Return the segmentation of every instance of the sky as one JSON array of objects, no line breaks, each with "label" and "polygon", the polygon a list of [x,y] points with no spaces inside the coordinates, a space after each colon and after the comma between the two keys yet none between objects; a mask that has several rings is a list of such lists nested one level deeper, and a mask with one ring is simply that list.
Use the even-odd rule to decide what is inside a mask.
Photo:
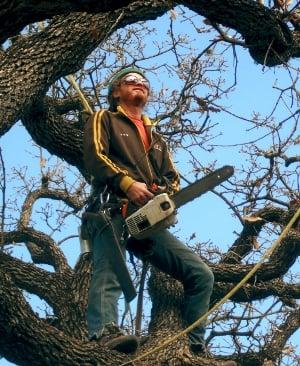
[{"label": "sky", "polygon": [[[200,241],[204,243],[209,241],[220,247],[224,252],[232,243],[241,229],[241,225],[228,208],[214,193],[208,193],[179,210],[178,217],[179,224],[173,229],[183,241],[187,241],[195,232],[196,236],[195,241]],[[258,110],[263,115],[268,114],[275,100],[273,85],[276,79],[281,86],[288,85],[288,74],[281,68],[271,69],[255,64],[248,54],[246,50],[238,49],[238,83],[235,91],[226,101],[227,105],[232,105],[237,113],[249,118],[254,110]],[[19,122],[6,135],[2,137],[0,141],[7,172],[12,168],[21,168],[26,166],[29,174],[38,175],[40,171],[39,160],[32,158],[32,154],[38,155],[38,148],[32,149],[30,137]],[[250,135],[237,119],[225,114],[221,114],[217,130],[221,134],[213,143],[227,145],[217,157],[217,167],[224,165],[232,165],[238,170],[243,161],[241,161],[240,146],[235,148],[231,146],[249,141]],[[78,239],[71,239],[62,246],[72,266],[76,263],[79,255],[79,244]],[[193,180],[188,163],[188,157],[181,152],[174,155],[174,159],[179,170],[186,177]],[[209,162],[212,158],[211,154],[204,151],[200,147],[196,151],[200,160]],[[165,31],[164,27],[169,14],[152,23],[162,28],[158,35]],[[28,253],[20,248],[16,248],[25,260],[29,260]],[[0,359],[0,366],[14,365],[5,360]],[[186,25],[178,22],[176,25],[179,33]],[[9,190],[13,192],[15,182],[9,181]],[[74,226],[70,229],[70,234],[76,234],[77,230]],[[168,75],[161,75],[167,85]],[[286,111],[278,111],[280,117],[285,115]],[[206,37],[205,42],[209,42]]]}]

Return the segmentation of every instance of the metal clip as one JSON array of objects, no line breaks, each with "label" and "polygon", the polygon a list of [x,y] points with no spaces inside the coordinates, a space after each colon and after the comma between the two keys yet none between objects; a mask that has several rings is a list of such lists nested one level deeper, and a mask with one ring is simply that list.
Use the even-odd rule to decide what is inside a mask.
[{"label": "metal clip", "polygon": [[102,190],[104,191],[100,193],[100,202],[101,206],[102,206],[107,203],[109,202],[110,194],[111,193],[107,192],[107,185],[104,190]]}]

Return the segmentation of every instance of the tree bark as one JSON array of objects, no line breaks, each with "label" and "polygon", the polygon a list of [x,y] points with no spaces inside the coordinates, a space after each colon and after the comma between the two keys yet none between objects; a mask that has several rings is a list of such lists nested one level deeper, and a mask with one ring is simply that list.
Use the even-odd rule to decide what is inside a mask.
[{"label": "tree bark", "polygon": [[[20,119],[36,143],[78,168],[87,180],[88,176],[83,163],[82,150],[83,129],[81,124],[68,121],[62,114],[71,109],[80,111],[80,105],[75,101],[66,102],[59,106],[45,95],[50,86],[61,77],[79,70],[90,53],[116,29],[140,20],[153,19],[163,14],[176,4],[171,1],[93,1],[16,1],[0,1],[0,39],[4,40],[20,31],[25,25],[36,21],[51,18],[46,28],[33,35],[15,37],[13,44],[0,52],[0,137],[4,134]],[[69,266],[62,252],[52,238],[28,226],[34,199],[45,196],[64,200],[76,210],[83,204],[62,194],[55,196],[41,190],[25,202],[18,228],[10,233],[1,233],[2,245],[26,242],[35,263],[49,264],[56,272],[48,272],[31,264],[15,259],[0,249],[0,354],[12,362],[24,365],[119,365],[130,358],[108,350],[95,342],[88,342],[85,320],[88,287],[91,274],[91,259],[89,255],[81,256],[74,270]],[[221,24],[240,33],[251,56],[258,63],[269,66],[286,63],[289,59],[300,55],[300,33],[289,29],[279,13],[250,0],[187,0],[180,3],[215,23]],[[280,247],[260,269],[255,280],[251,280],[232,297],[235,302],[246,302],[276,296],[283,301],[300,298],[300,285],[287,284],[280,279],[294,263],[300,252],[300,231],[293,228]],[[244,264],[243,260],[252,252],[254,240],[268,221],[284,226],[291,216],[291,210],[285,211],[268,208],[257,213],[264,220],[245,224],[240,237],[223,257],[220,263],[211,265],[216,279],[212,303],[218,302],[252,268],[253,264]],[[181,315],[183,296],[181,284],[154,270],[149,286],[153,304],[149,338],[138,354],[162,343],[166,339],[184,328]],[[195,357],[189,352],[187,338],[183,336],[164,349],[147,357],[141,364],[153,365],[220,365],[220,361]],[[243,365],[260,366],[265,358],[278,359],[280,351],[290,336],[299,326],[299,313],[296,308],[285,320],[284,324],[260,352],[242,355]],[[53,309],[54,315],[41,320],[26,302],[21,290],[36,294],[45,300]],[[239,360],[239,355],[234,355],[235,360]]]},{"label": "tree bark", "polygon": [[28,366],[38,366],[42,365],[51,366],[55,364],[70,366],[94,365],[98,364],[107,366],[120,364],[129,359],[122,354],[103,348],[95,342],[79,341],[76,337],[68,336],[63,332],[41,320],[33,313],[29,306],[25,301],[21,293],[13,284],[8,275],[1,271],[0,304],[0,345],[0,353],[9,360],[17,364]]},{"label": "tree bark", "polygon": [[101,13],[114,10],[122,7],[128,5],[129,0],[109,1],[85,0],[86,1],[77,0],[73,0],[62,1],[58,0],[52,1],[39,1],[33,0],[29,1],[25,0],[15,0],[11,1],[7,0],[2,0],[0,3],[0,45],[8,38],[13,36],[20,32],[26,25],[51,18],[56,15],[68,14],[72,12],[82,12]]},{"label": "tree bark", "polygon": [[[82,65],[86,58],[96,46],[115,30],[126,25],[140,20],[153,19],[163,14],[175,4],[168,1],[148,2],[135,1],[128,6],[118,10],[100,14],[74,13],[64,16],[56,17],[45,30],[32,36],[19,38],[9,49],[1,53],[0,60],[0,94],[5,97],[0,109],[0,136],[7,132],[12,125],[23,115],[24,111],[31,107],[39,100],[43,98],[47,90],[59,77],[76,72]],[[299,57],[299,31],[291,32],[285,24],[279,17],[277,13],[253,1],[247,0],[221,1],[201,1],[190,0],[181,3],[214,22],[222,24],[238,31],[245,39],[251,55],[256,62],[270,66],[285,63],[292,57]],[[3,6],[3,12],[7,11],[7,2]]]}]

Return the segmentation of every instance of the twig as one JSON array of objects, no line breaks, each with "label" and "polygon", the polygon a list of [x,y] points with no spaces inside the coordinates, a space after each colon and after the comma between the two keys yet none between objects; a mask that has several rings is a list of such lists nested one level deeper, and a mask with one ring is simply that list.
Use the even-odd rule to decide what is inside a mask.
[{"label": "twig", "polygon": [[147,262],[144,262],[143,264],[140,282],[138,297],[137,304],[136,316],[135,327],[135,334],[140,337],[141,331],[141,327],[143,308],[143,303],[144,289],[146,277],[149,266]]}]

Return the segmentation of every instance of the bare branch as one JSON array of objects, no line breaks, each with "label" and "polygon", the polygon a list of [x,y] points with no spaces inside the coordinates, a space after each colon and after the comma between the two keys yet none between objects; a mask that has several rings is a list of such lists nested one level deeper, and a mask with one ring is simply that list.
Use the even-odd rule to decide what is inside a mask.
[{"label": "bare branch", "polygon": [[1,1],[0,22],[1,26],[0,31],[0,43],[3,43],[7,38],[15,35],[21,31],[26,25],[51,18],[56,15],[67,14],[71,12],[90,12],[94,13],[112,11],[120,7],[126,6],[131,1],[127,0],[115,1],[106,2],[108,1],[100,2],[95,0],[77,1],[46,1],[43,5],[35,2],[36,1],[26,1],[18,0],[8,5],[6,1]]},{"label": "bare branch", "polygon": [[[14,287],[9,277],[5,272],[1,272],[0,303],[0,332],[2,336],[0,340],[0,353],[10,361],[19,364],[36,366],[40,365],[40,359],[48,360],[49,365],[55,363],[71,366],[91,365],[98,361],[102,365],[120,364],[129,359],[119,353],[113,353],[106,348],[102,347],[96,342],[88,342],[79,340],[68,336],[63,332],[41,320],[36,316],[25,301],[20,290]],[[14,346],[18,343],[18,353]],[[59,351],[53,353],[53,347]],[[41,348],[41,341],[45,345]],[[18,320],[22,318],[22,323]]]},{"label": "bare branch", "polygon": [[3,232],[3,239],[4,245],[15,243],[31,242],[35,244],[43,250],[44,261],[42,262],[53,266],[58,272],[65,273],[70,273],[70,268],[67,262],[63,253],[58,247],[51,237],[41,232],[35,230],[31,228],[22,228],[21,230],[8,232]]},{"label": "bare branch", "polygon": [[62,201],[72,208],[76,211],[80,210],[83,207],[84,203],[81,198],[78,194],[71,195],[68,191],[65,190],[51,189],[47,187],[42,187],[39,189],[31,192],[27,195],[26,199],[23,204],[20,217],[19,224],[20,228],[28,226],[32,212],[33,206],[36,201],[42,198],[54,200],[58,200]]}]

